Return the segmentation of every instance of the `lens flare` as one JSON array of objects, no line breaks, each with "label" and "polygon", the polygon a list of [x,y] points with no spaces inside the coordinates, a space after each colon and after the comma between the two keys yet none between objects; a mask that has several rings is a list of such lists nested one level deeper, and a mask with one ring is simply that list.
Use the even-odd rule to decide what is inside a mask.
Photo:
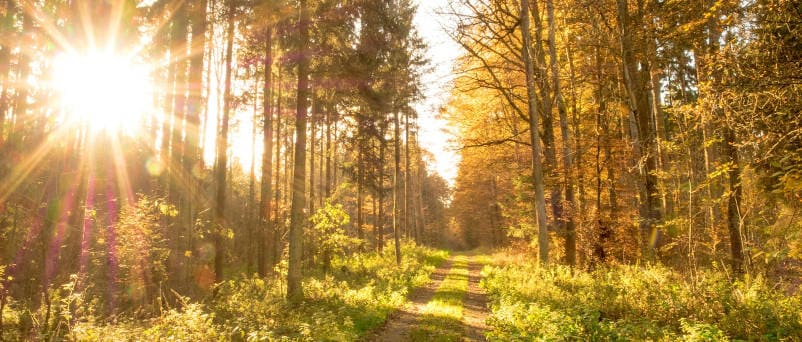
[{"label": "lens flare", "polygon": [[129,131],[137,125],[152,106],[152,84],[149,79],[149,72],[145,66],[137,64],[125,57],[102,53],[91,53],[86,55],[70,54],[61,54],[55,58],[54,65],[53,85],[61,98],[61,104],[68,114],[68,119],[87,122],[93,130],[116,130]]}]

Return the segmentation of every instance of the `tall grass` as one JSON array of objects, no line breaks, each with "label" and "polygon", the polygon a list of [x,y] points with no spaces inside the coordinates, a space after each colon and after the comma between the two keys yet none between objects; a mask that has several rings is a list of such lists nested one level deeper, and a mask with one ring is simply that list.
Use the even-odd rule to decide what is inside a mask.
[{"label": "tall grass", "polygon": [[[131,316],[99,317],[88,315],[73,317],[69,329],[59,336],[50,336],[50,338],[84,341],[297,341],[353,341],[384,322],[389,313],[405,304],[407,292],[426,283],[431,272],[448,257],[446,252],[404,243],[402,264],[396,267],[394,254],[360,253],[333,259],[329,272],[325,273],[319,270],[309,272],[303,282],[305,301],[297,306],[292,306],[284,299],[285,287],[281,280],[282,266],[277,267],[280,275],[273,279],[246,277],[230,280],[218,285],[217,296],[198,302],[192,302],[184,298],[181,306],[164,310],[160,315],[147,319],[136,319]],[[35,325],[30,331],[9,333],[8,328],[14,329],[11,309],[6,308],[6,339],[48,339],[38,334]]]},{"label": "tall grass", "polygon": [[724,272],[712,270],[701,272],[693,279],[661,266],[615,266],[590,272],[575,271],[563,266],[540,267],[530,262],[497,267],[485,267],[482,285],[488,292],[492,314],[488,321],[491,327],[490,340],[507,341],[558,340],[640,340],[671,341],[768,340],[802,340],[802,296],[785,296],[760,277],[732,282]]}]

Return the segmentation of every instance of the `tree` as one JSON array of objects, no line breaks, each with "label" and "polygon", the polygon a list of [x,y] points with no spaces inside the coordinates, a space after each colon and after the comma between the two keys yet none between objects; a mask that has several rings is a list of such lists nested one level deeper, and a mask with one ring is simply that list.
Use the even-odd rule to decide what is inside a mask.
[{"label": "tree", "polygon": [[529,48],[531,45],[531,40],[529,28],[529,9],[527,0],[521,0],[520,11],[521,29],[521,33],[523,41],[521,54],[522,54],[526,72],[526,80],[527,98],[529,121],[530,141],[532,148],[532,172],[535,194],[534,206],[538,227],[538,259],[543,264],[548,263],[548,228],[546,222],[545,199],[543,185],[543,173],[541,157],[539,118],[537,111],[538,105],[535,91],[534,78],[533,63],[530,56]]},{"label": "tree", "polygon": [[306,126],[309,88],[308,81],[309,70],[308,51],[310,18],[306,0],[299,0],[299,20],[298,24],[299,36],[299,48],[298,75],[295,124],[294,171],[292,186],[292,195],[289,240],[289,267],[287,277],[287,299],[293,302],[299,302],[303,297],[303,292],[301,286],[302,273],[301,266],[303,232],[305,221],[303,212],[305,204],[306,136]]},{"label": "tree", "polygon": [[226,68],[224,102],[224,106],[222,118],[219,124],[219,134],[217,138],[216,145],[215,182],[216,186],[215,195],[215,209],[214,213],[215,227],[214,241],[215,253],[214,261],[215,281],[220,283],[223,279],[225,250],[224,249],[224,238],[227,227],[225,216],[226,200],[226,177],[228,165],[227,153],[228,143],[229,120],[233,104],[232,92],[232,58],[235,27],[236,9],[235,0],[230,0],[228,4],[228,24],[226,33],[225,68]]}]

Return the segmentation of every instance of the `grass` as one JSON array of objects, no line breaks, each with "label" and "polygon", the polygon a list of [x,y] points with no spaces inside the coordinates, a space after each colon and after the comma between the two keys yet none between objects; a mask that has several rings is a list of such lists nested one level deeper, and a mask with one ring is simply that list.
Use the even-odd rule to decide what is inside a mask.
[{"label": "grass", "polygon": [[[391,248],[386,254],[360,253],[332,260],[331,273],[309,272],[303,282],[305,301],[297,306],[290,305],[284,298],[284,278],[266,279],[247,277],[227,281],[220,285],[216,297],[197,302],[186,299],[181,307],[169,309],[155,317],[145,318],[121,315],[109,319],[88,315],[73,317],[59,335],[53,338],[80,341],[160,341],[164,340],[195,341],[347,341],[356,340],[385,321],[391,312],[405,305],[407,294],[428,281],[430,273],[449,256],[447,252],[404,243],[402,265],[397,266]],[[5,336],[12,339],[48,339],[38,334],[35,328],[29,334]],[[6,327],[12,329],[11,308],[4,310]]]},{"label": "grass", "polygon": [[468,265],[467,256],[455,256],[452,268],[436,291],[432,299],[422,311],[423,315],[420,319],[416,328],[410,332],[410,337],[416,341],[460,341],[463,334],[462,318],[463,314],[463,302],[468,286]]},{"label": "grass", "polygon": [[492,341],[634,340],[669,341],[723,341],[736,340],[779,341],[802,341],[802,295],[787,296],[759,277],[732,282],[724,271],[714,270],[703,271],[691,278],[662,266],[643,267],[619,265],[588,272],[555,265],[544,267],[538,266],[535,261],[525,261],[514,256],[496,259],[504,266],[485,266],[482,286],[487,290],[492,313],[487,323],[492,330],[487,337]]}]

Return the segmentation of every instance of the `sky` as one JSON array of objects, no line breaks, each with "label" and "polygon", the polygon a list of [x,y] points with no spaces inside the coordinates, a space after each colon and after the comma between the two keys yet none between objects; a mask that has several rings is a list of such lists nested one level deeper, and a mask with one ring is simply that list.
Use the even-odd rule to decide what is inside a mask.
[{"label": "sky", "polygon": [[420,34],[429,47],[426,55],[430,61],[431,69],[423,74],[422,81],[425,99],[416,106],[419,116],[419,123],[421,127],[420,136],[421,145],[435,156],[434,164],[429,167],[437,172],[453,186],[457,173],[459,157],[452,143],[452,135],[448,133],[449,128],[445,120],[438,118],[437,114],[448,98],[450,82],[453,78],[452,67],[454,61],[461,53],[461,47],[450,39],[442,25],[447,25],[448,18],[437,14],[438,9],[447,6],[447,0],[418,0],[419,9],[414,22]]}]

